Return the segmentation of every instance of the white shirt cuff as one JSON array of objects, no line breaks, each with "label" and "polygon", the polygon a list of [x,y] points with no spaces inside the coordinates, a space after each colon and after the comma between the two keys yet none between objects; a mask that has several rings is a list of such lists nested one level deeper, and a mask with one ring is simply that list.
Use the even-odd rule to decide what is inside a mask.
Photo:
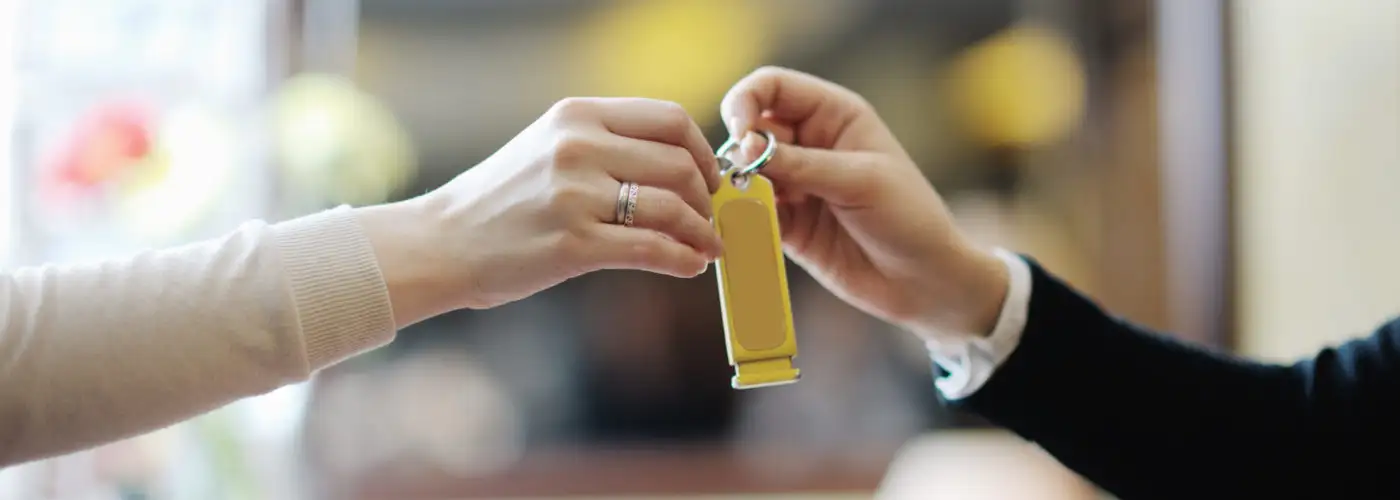
[{"label": "white shirt cuff", "polygon": [[1028,264],[1018,256],[1003,249],[996,249],[995,253],[1007,267],[1010,280],[1007,293],[995,327],[988,337],[966,335],[950,336],[937,340],[928,340],[926,344],[932,359],[946,374],[935,381],[935,385],[945,399],[956,400],[970,396],[983,386],[996,370],[1016,348],[1025,328],[1031,292],[1031,272]]}]

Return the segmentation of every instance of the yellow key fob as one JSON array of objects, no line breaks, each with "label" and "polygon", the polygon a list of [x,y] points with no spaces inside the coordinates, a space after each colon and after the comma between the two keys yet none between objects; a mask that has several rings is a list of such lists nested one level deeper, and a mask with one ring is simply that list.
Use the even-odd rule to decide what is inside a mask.
[{"label": "yellow key fob", "polygon": [[797,354],[796,341],[774,192],[771,182],[757,173],[742,173],[744,169],[734,168],[721,155],[722,185],[712,198],[713,223],[724,245],[724,253],[717,261],[716,266],[729,362],[736,370],[731,385],[738,390],[794,383],[800,378],[799,370],[794,367],[793,359]]}]

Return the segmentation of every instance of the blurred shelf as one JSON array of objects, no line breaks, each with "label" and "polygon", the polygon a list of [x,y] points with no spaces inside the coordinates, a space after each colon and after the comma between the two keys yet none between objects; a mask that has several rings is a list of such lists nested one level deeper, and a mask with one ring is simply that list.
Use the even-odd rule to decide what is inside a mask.
[{"label": "blurred shelf", "polygon": [[711,495],[690,495],[682,494],[672,495],[582,496],[542,497],[530,497],[516,500],[648,500],[733,500],[737,499],[750,500],[868,500],[872,496],[868,493],[793,493],[791,494],[733,494]]},{"label": "blurred shelf", "polygon": [[359,500],[475,498],[502,498],[579,497],[660,496],[788,495],[801,494],[804,499],[817,495],[838,495],[832,498],[869,498],[879,484],[897,450],[876,450],[863,454],[843,454],[832,458],[816,457],[811,452],[783,451],[741,453],[723,448],[681,448],[669,450],[562,450],[530,454],[510,469],[500,474],[476,478],[421,475],[417,478],[361,476],[352,488],[357,491],[350,497]]}]

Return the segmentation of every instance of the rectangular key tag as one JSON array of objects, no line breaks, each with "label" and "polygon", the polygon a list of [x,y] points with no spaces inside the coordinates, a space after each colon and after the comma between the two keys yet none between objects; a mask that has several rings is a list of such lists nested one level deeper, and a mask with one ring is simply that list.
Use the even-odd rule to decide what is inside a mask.
[{"label": "rectangular key tag", "polygon": [[[729,361],[736,371],[731,384],[737,390],[794,383],[801,377],[793,362],[797,350],[774,192],[771,182],[759,174],[735,175],[737,169],[724,169],[722,186],[712,197],[713,222],[724,245],[724,253],[717,262],[721,309],[724,320]],[[721,167],[728,166],[728,159],[721,159]]]}]

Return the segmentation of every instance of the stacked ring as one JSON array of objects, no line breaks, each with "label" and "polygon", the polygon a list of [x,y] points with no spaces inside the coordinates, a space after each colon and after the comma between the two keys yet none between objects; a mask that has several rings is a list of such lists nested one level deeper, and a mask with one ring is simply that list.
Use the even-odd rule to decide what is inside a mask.
[{"label": "stacked ring", "polygon": [[627,227],[633,226],[634,222],[634,217],[637,206],[637,200],[639,192],[639,185],[635,183],[628,183],[629,185],[625,214],[623,221],[623,225]]},{"label": "stacked ring", "polygon": [[615,208],[615,223],[629,227],[633,226],[635,219],[634,214],[636,209],[639,190],[639,185],[632,182],[623,182],[620,187]]},{"label": "stacked ring", "polygon": [[629,182],[622,182],[617,197],[615,211],[614,223],[619,224],[623,224],[627,214],[627,210],[629,187]]}]

